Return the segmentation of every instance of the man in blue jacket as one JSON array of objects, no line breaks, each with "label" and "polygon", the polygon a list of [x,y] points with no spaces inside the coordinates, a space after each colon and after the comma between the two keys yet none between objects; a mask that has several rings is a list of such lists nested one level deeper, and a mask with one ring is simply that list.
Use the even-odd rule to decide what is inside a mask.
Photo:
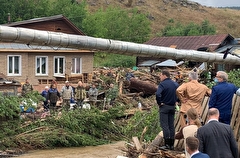
[{"label": "man in blue jacket", "polygon": [[176,90],[178,87],[179,86],[178,83],[170,79],[170,75],[169,71],[165,70],[163,70],[160,75],[160,78],[161,82],[158,87],[156,94],[156,100],[159,107],[160,126],[161,126],[163,133],[164,140],[165,144],[166,145],[159,148],[164,150],[167,149],[173,150],[174,148],[174,140],[175,132],[174,123],[175,107],[177,100]]},{"label": "man in blue jacket", "polygon": [[216,108],[219,110],[220,114],[219,122],[230,124],[231,120],[232,101],[233,95],[237,92],[238,88],[234,84],[226,82],[228,81],[228,76],[226,72],[222,71],[218,71],[214,80],[217,84],[212,88],[212,92],[210,96],[209,104],[209,108]]}]

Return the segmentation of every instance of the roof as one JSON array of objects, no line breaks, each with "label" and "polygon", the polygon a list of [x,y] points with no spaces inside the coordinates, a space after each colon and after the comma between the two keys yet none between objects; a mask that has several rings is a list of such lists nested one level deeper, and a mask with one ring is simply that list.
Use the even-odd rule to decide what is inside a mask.
[{"label": "roof", "polygon": [[32,45],[17,43],[12,43],[0,42],[0,51],[9,49],[16,50],[79,50],[77,49],[72,48],[56,47],[46,46]]},{"label": "roof", "polygon": [[[62,15],[54,15],[56,16],[44,17],[40,18],[36,18],[28,20],[20,21],[7,24],[1,24],[5,26],[16,27],[24,27],[24,25],[30,24],[34,24],[42,22],[56,21],[60,20],[64,22],[66,24],[78,34],[81,35],[85,35],[81,30],[76,27],[73,23],[64,16]],[[57,47],[45,46],[31,45],[18,43],[4,42],[0,42],[0,51],[13,50],[50,50],[75,51],[80,49],[69,48]]]},{"label": "roof", "polygon": [[225,44],[226,40],[227,41],[235,40],[233,39],[235,38],[228,34],[223,34],[219,35],[212,35],[194,36],[180,36],[162,37],[156,37],[146,42],[145,44],[153,45],[155,46],[172,47],[178,49],[197,50],[200,48],[206,47],[212,51],[213,51]]},{"label": "roof", "polygon": [[15,22],[7,24],[3,24],[1,25],[7,26],[16,27],[20,25],[30,24],[35,23],[41,22],[52,21],[61,20],[65,21],[67,25],[77,32],[81,35],[85,35],[82,31],[75,26],[71,21],[64,16],[60,14],[60,15],[51,16],[47,17],[36,18],[22,21]]}]

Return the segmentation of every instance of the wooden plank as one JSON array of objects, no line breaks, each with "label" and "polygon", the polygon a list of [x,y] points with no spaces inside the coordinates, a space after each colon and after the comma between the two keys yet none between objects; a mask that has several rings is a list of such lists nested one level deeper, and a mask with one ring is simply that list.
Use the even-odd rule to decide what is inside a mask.
[{"label": "wooden plank", "polygon": [[138,137],[132,137],[132,139],[136,147],[137,151],[143,151],[143,149],[139,141]]},{"label": "wooden plank", "polygon": [[206,123],[207,119],[207,114],[209,107],[208,108],[209,97],[205,97],[203,101],[201,107],[202,105],[202,111],[201,118],[204,123]]},{"label": "wooden plank", "polygon": [[[234,94],[232,108],[232,113],[231,124],[230,124],[234,132],[234,135],[238,143],[238,147],[240,151],[240,118],[239,120],[240,114],[240,97],[235,95]],[[203,109],[201,116],[205,124],[207,120],[207,115],[209,107],[208,108],[209,97],[205,97],[202,103],[202,111]],[[180,149],[184,149],[184,143],[183,139],[179,140],[175,140],[175,148]],[[180,127],[179,114],[177,114],[175,120],[175,130],[178,131],[180,130]]]},{"label": "wooden plank", "polygon": [[235,94],[233,101],[232,109],[232,113],[231,124],[230,123],[231,127],[235,127],[234,126],[237,120],[238,114],[238,110],[239,106],[235,106],[240,104],[240,99],[238,96],[237,98]]}]

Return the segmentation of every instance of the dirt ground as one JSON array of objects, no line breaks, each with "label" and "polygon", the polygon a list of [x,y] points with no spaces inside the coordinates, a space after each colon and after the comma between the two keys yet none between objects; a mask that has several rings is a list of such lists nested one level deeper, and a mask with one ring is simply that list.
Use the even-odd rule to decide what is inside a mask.
[{"label": "dirt ground", "polygon": [[118,156],[124,156],[125,153],[120,149],[124,148],[125,142],[123,141],[119,141],[121,142],[118,142],[110,144],[97,146],[80,147],[72,148],[62,148],[47,150],[36,150],[32,151],[17,157],[24,158],[41,158],[45,157],[50,158],[115,158]]}]

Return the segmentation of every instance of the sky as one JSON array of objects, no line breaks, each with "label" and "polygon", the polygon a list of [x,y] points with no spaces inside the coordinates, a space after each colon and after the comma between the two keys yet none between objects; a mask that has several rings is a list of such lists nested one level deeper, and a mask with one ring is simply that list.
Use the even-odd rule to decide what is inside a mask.
[{"label": "sky", "polygon": [[240,7],[240,0],[190,0],[196,2],[197,2],[202,5],[212,7]]}]

